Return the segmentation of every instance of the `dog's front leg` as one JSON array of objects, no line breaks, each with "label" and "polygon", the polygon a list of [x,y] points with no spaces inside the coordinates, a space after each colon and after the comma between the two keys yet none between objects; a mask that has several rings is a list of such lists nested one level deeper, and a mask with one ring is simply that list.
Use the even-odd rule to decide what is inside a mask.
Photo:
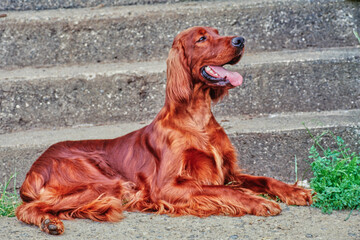
[{"label": "dog's front leg", "polygon": [[185,215],[189,214],[202,217],[212,215],[220,215],[241,216],[247,214],[251,214],[261,216],[277,215],[281,212],[281,208],[277,203],[255,195],[233,189],[229,186],[217,185],[199,185],[192,180],[180,177],[173,184],[169,184],[162,189],[162,199],[171,203],[173,210],[172,214],[179,215]]},{"label": "dog's front leg", "polygon": [[245,188],[255,192],[259,194],[268,194],[279,197],[281,201],[289,205],[312,205],[312,189],[306,189],[296,186],[296,184],[292,185],[287,184],[269,177],[263,177],[241,174],[240,174],[235,177],[235,181],[238,183],[240,188]]}]

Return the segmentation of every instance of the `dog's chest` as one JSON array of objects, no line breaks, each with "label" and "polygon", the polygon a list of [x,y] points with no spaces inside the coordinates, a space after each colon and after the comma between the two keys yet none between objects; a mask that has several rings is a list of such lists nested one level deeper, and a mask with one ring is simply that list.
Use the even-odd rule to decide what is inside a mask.
[{"label": "dog's chest", "polygon": [[223,160],[221,155],[214,146],[209,146],[207,151],[192,148],[185,151],[184,156],[184,165],[182,170],[182,175],[190,176],[195,179],[202,184],[212,185],[216,185],[223,184],[224,180],[224,175],[222,170]]}]

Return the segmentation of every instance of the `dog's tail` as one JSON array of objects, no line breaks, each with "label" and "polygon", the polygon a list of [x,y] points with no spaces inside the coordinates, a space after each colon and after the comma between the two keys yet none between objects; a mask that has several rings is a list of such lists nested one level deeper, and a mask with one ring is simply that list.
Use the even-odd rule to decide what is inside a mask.
[{"label": "dog's tail", "polygon": [[43,187],[47,181],[48,181],[51,169],[51,166],[39,166],[41,169],[41,171],[32,170],[36,167],[34,165],[31,170],[27,173],[26,177],[20,189],[20,196],[24,203],[25,202],[30,202],[35,200],[39,198],[40,192]]}]

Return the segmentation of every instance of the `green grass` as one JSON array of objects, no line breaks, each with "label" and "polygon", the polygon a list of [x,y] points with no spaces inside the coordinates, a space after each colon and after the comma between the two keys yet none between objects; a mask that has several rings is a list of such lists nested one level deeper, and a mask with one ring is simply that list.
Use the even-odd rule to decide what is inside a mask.
[{"label": "green grass", "polygon": [[[331,132],[325,132],[317,137],[313,136],[307,128],[309,133],[313,138],[315,142],[309,152],[309,157],[312,161],[311,166],[314,176],[311,180],[310,183],[311,188],[317,193],[314,198],[313,206],[321,208],[324,213],[330,213],[334,210],[339,210],[348,209],[352,210],[356,209],[360,210],[360,153],[352,152],[341,137],[337,137]],[[335,142],[336,147],[332,149],[323,147],[320,140],[326,135],[330,135]]]},{"label": "green grass", "polygon": [[[19,196],[16,191],[16,172],[9,180],[5,182],[5,184],[0,183],[0,195],[1,193],[0,200],[0,216],[14,217],[15,215],[15,210],[18,205],[19,207],[20,201]],[[12,181],[13,183],[13,191],[9,191],[9,187]]]},{"label": "green grass", "polygon": [[353,32],[356,38],[358,39],[358,40],[360,44],[360,37],[357,31],[355,30],[357,29],[353,29]]}]

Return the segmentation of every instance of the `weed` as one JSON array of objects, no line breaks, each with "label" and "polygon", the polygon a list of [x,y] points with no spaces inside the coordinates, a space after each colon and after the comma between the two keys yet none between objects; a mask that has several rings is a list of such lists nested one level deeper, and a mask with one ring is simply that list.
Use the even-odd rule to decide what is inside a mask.
[{"label": "weed", "polygon": [[[19,197],[16,191],[16,173],[7,181],[6,181],[4,185],[0,183],[0,195],[1,193],[0,200],[0,216],[14,217],[15,215],[15,211],[16,207],[20,205]],[[13,191],[8,191],[11,182],[12,180],[14,184]]]},{"label": "weed", "polygon": [[357,31],[355,30],[357,29],[353,29],[353,32],[356,38],[358,39],[358,40],[360,44],[360,37]]},{"label": "weed", "polygon": [[262,197],[269,200],[273,200],[280,203],[281,202],[282,202],[280,198],[277,196],[273,196],[269,194],[259,194],[258,196]]},{"label": "weed", "polygon": [[[307,130],[315,142],[309,152],[309,157],[312,161],[311,166],[314,176],[311,180],[310,185],[311,187],[317,194],[314,198],[313,206],[321,208],[324,213],[330,213],[334,210],[351,209],[356,209],[360,210],[360,153],[351,152],[350,150],[341,137],[337,137],[331,132],[325,132],[315,138],[310,132],[308,128]],[[325,148],[320,144],[322,137],[329,134],[335,141],[336,145],[335,149]]]}]

